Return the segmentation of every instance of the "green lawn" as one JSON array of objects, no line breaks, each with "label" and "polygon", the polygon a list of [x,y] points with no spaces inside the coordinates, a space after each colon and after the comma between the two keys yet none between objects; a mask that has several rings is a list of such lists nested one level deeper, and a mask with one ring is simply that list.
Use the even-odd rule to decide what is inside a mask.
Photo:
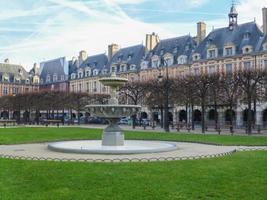
[{"label": "green lawn", "polygon": [[[111,199],[118,200],[143,200],[186,199],[201,199],[205,200],[210,199],[266,199],[267,193],[267,152],[261,151],[256,152],[239,152],[230,156],[210,159],[162,162],[140,163],[83,163],[40,161],[28,161],[20,160],[0,159],[0,200],[29,200],[50,199],[54,200],[85,199],[96,200],[100,199],[107,200]],[[101,139],[101,130],[97,129],[67,128],[7,128],[5,129],[0,129],[0,144],[8,144],[77,139]],[[267,137],[249,136],[228,136],[162,133],[140,132],[132,132],[128,131],[126,134],[126,139],[145,139],[202,142],[229,145],[267,145]]]},{"label": "green lawn", "polygon": [[[100,139],[102,130],[98,129],[72,128],[12,128],[0,129],[0,144],[12,144],[23,143],[40,142],[61,140],[84,139]],[[164,133],[142,132],[126,131],[126,139],[142,139],[179,141],[200,142],[215,144],[232,145],[267,145],[267,136],[237,136],[221,135],[223,136],[215,135],[207,135],[184,133]]]},{"label": "green lawn", "polygon": [[24,200],[54,199],[58,200],[81,199],[83,200],[88,199],[96,200],[101,199],[106,200],[110,199],[119,200],[138,200],[149,199],[153,200],[176,199],[192,200],[199,199],[207,200],[210,199],[245,199],[249,200],[256,199],[266,199],[267,193],[267,152],[262,152],[239,152],[230,156],[212,159],[145,163],[121,163],[113,164],[103,163],[99,164],[93,163],[47,162],[49,161],[29,161],[0,159],[0,199],[4,200],[8,199],[13,200],[19,199]]}]

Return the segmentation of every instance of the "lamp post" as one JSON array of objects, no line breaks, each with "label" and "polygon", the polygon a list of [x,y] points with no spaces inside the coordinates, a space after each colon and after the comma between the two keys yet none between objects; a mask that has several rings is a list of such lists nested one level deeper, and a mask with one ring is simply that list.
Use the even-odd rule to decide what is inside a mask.
[{"label": "lamp post", "polygon": [[[161,60],[164,62],[160,62],[164,64],[159,67],[164,68],[165,66],[166,70],[166,81],[164,83],[164,91],[165,89],[164,95],[165,93],[164,100],[164,117],[163,121],[164,127],[165,132],[170,132],[169,125],[169,81],[168,66],[167,61],[164,59]],[[164,81],[163,80],[163,76],[160,74],[159,73],[158,80],[160,82]]]}]

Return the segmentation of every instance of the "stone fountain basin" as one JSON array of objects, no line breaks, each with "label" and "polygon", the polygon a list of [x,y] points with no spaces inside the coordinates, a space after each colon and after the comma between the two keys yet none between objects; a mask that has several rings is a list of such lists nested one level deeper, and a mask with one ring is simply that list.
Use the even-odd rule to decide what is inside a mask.
[{"label": "stone fountain basin", "polygon": [[108,105],[89,105],[85,107],[90,113],[95,115],[99,117],[108,118],[118,118],[127,117],[132,115],[138,112],[141,108],[141,106],[135,105],[112,105],[106,104]]}]

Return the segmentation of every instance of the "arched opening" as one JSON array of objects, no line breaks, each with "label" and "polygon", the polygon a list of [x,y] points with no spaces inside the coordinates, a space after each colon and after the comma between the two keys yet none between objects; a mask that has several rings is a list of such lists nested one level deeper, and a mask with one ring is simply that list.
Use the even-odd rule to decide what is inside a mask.
[{"label": "arched opening", "polygon": [[266,127],[267,125],[267,109],[265,109],[262,113],[262,115],[263,119],[262,117],[263,122],[263,126]]},{"label": "arched opening", "polygon": [[159,122],[159,116],[158,112],[153,112],[152,115],[153,121]]},{"label": "arched opening", "polygon": [[179,121],[182,122],[186,122],[187,120],[187,112],[185,110],[181,110],[179,113]]},{"label": "arched opening", "polygon": [[13,114],[13,119],[19,121],[20,119],[20,112],[18,111],[14,111]]},{"label": "arched opening", "polygon": [[170,112],[168,112],[168,118],[170,123],[173,123],[173,114]]},{"label": "arched opening", "polygon": [[29,122],[30,118],[30,113],[27,111],[26,110],[23,114],[23,118],[24,122]]},{"label": "arched opening", "polygon": [[218,111],[217,113],[214,109],[211,109],[208,113],[208,120],[212,121],[216,121],[215,120],[218,115]]},{"label": "arched opening", "polygon": [[[243,111],[243,120],[244,124],[246,124],[248,120],[248,109],[247,109]],[[255,121],[255,117],[254,112],[255,111],[251,110],[251,115],[252,121],[254,124]]]},{"label": "arched opening", "polygon": [[228,123],[231,121],[234,122],[236,117],[236,113],[232,110],[229,109],[225,111],[225,122]]},{"label": "arched opening", "polygon": [[148,118],[148,114],[145,112],[141,112],[141,119],[147,119]]},{"label": "arched opening", "polygon": [[201,115],[202,115],[200,110],[194,110],[194,122],[199,123],[201,122]]},{"label": "arched opening", "polygon": [[1,114],[1,118],[4,119],[9,119],[9,112],[7,111],[3,111]]}]

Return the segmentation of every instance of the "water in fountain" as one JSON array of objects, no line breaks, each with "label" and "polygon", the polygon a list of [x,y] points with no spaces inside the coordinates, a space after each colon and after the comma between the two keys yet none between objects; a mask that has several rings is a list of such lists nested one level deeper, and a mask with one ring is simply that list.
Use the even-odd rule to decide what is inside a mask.
[{"label": "water in fountain", "polygon": [[112,154],[122,154],[139,153],[158,152],[174,150],[177,148],[175,144],[166,142],[138,141],[124,141],[124,134],[122,130],[118,125],[118,121],[123,117],[127,117],[137,113],[142,107],[138,105],[123,105],[118,103],[118,96],[117,89],[122,86],[129,81],[125,78],[117,77],[114,72],[110,77],[100,79],[100,82],[104,85],[110,87],[111,98],[109,99],[108,104],[98,105],[87,105],[85,108],[93,115],[107,119],[109,121],[109,125],[104,129],[102,137],[102,141],[75,141],[59,142],[53,143],[48,145],[48,148],[55,151],[67,152],[76,153],[89,153]]}]

